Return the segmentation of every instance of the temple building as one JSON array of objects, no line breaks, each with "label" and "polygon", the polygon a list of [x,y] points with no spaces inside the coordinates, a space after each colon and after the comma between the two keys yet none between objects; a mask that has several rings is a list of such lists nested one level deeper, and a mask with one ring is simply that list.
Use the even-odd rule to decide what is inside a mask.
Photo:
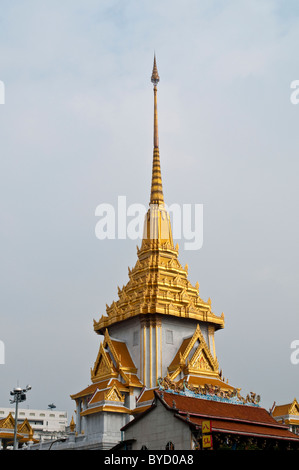
[{"label": "temple building", "polygon": [[299,406],[298,402],[295,397],[294,400],[290,403],[282,405],[278,405],[274,406],[272,413],[273,417],[275,418],[277,422],[282,423],[288,426],[289,430],[298,435],[299,435]]},{"label": "temple building", "polygon": [[[178,245],[174,246],[170,217],[165,206],[162,183],[158,131],[157,88],[159,77],[155,57],[152,75],[154,106],[153,144],[153,158],[149,208],[145,216],[143,238],[137,250],[136,266],[128,270],[128,283],[118,290],[118,298],[106,307],[106,314],[94,321],[94,332],[101,337],[98,353],[90,373],[90,384],[78,392],[71,395],[76,404],[76,426],[68,443],[62,444],[61,448],[94,449],[140,448],[163,449],[167,448],[192,449],[201,447],[199,438],[203,420],[211,420],[221,438],[233,435],[251,437],[257,435],[264,439],[276,439],[299,444],[299,438],[290,432],[259,406],[260,397],[252,393],[245,398],[241,396],[240,389],[224,380],[216,354],[215,333],[224,328],[224,315],[213,314],[210,298],[206,301],[199,296],[199,284],[192,285],[188,278],[188,265],[182,266],[178,257]],[[158,437],[164,432],[163,440]]]},{"label": "temple building", "polygon": [[30,445],[34,443],[38,442],[33,436],[33,430],[29,423],[26,417],[24,421],[18,422],[15,430],[15,420],[11,412],[5,417],[0,420],[0,450],[5,450],[13,447],[15,431],[16,431],[16,437],[19,449],[20,448],[25,445]]},{"label": "temple building", "polygon": [[212,384],[225,391],[234,390],[232,386],[226,383],[221,376],[216,355],[214,335],[216,331],[224,327],[224,315],[218,316],[212,312],[210,300],[205,301],[200,298],[198,283],[194,287],[188,279],[188,266],[182,267],[178,258],[178,246],[174,246],[170,218],[165,206],[163,193],[159,150],[157,100],[157,86],[159,79],[155,58],[151,80],[154,93],[154,125],[152,177],[149,208],[145,218],[143,240],[137,251],[137,261],[134,267],[128,271],[129,279],[127,284],[118,290],[118,299],[108,306],[105,313],[98,321],[94,321],[94,331],[103,337],[95,363],[91,371],[91,384],[82,391],[71,396],[76,402],[77,432],[93,433],[96,440],[101,439],[103,448],[109,448],[121,439],[120,429],[135,416],[145,410],[151,403],[160,378],[167,377],[179,385],[186,384],[197,387]]}]

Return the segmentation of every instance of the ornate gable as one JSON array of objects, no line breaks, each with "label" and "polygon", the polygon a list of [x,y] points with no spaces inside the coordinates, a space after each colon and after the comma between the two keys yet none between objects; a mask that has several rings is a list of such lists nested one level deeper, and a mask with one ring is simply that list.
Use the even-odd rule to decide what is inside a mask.
[{"label": "ornate gable", "polygon": [[9,413],[7,417],[0,420],[0,428],[7,429],[14,429],[15,420],[14,419],[11,413]]},{"label": "ornate gable", "polygon": [[18,425],[18,432],[19,432],[23,434],[30,434],[32,431],[32,429],[27,418],[22,423]]},{"label": "ornate gable", "polygon": [[192,337],[184,339],[178,351],[168,369],[171,374],[170,376],[171,380],[177,377],[181,372],[184,374],[193,374],[206,373],[219,376],[218,365],[217,359],[214,359],[206,343],[198,324],[196,330]]},{"label": "ornate gable", "polygon": [[291,405],[289,409],[289,415],[299,415],[299,405],[296,399],[295,398]]},{"label": "ornate gable", "polygon": [[108,349],[111,354],[116,365],[116,369],[120,372],[120,370],[129,372],[133,373],[137,373],[137,369],[135,365],[127,348],[126,343],[122,341],[114,340],[110,337],[107,328],[104,336],[103,348]]},{"label": "ornate gable", "polygon": [[215,368],[215,364],[205,349],[202,345],[200,345],[195,352],[192,358],[188,363],[188,372],[218,372]]},{"label": "ornate gable", "polygon": [[120,391],[117,385],[113,384],[111,387],[102,389],[98,389],[96,390],[91,398],[88,403],[88,406],[91,407],[97,406],[100,402],[101,403],[108,401],[111,401],[121,403],[119,404],[124,404],[125,398],[125,397]]},{"label": "ornate gable", "polygon": [[103,342],[100,345],[99,351],[94,367],[91,371],[91,379],[93,383],[97,382],[101,379],[111,377],[115,377],[118,375],[112,360],[108,352],[104,349]]},{"label": "ornate gable", "polygon": [[110,401],[119,402],[124,403],[125,399],[124,395],[121,394],[116,385],[115,385],[110,389],[109,389],[105,395],[105,400]]}]

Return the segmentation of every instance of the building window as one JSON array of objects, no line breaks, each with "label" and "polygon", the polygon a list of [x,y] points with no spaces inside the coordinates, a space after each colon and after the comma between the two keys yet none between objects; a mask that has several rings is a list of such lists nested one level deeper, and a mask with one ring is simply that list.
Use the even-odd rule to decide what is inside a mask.
[{"label": "building window", "polygon": [[174,450],[174,445],[170,440],[166,445],[165,449],[168,450]]},{"label": "building window", "polygon": [[43,425],[43,421],[37,421],[29,420],[29,423],[32,425]]},{"label": "building window", "polygon": [[173,331],[171,330],[166,330],[166,343],[169,344],[173,344]]},{"label": "building window", "polygon": [[139,333],[138,331],[134,331],[133,334],[133,346],[137,346],[139,343]]}]

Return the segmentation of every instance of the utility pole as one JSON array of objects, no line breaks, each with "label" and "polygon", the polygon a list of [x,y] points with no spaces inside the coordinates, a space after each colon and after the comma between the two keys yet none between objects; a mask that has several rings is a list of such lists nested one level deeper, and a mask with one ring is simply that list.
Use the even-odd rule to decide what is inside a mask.
[{"label": "utility pole", "polygon": [[14,397],[13,398],[10,402],[11,403],[15,403],[15,413],[14,434],[14,440],[13,449],[16,450],[17,448],[17,429],[18,409],[18,404],[21,402],[26,400],[26,394],[30,389],[31,391],[31,386],[27,385],[25,389],[23,389],[19,387],[12,389],[14,390],[10,392],[10,395]]}]

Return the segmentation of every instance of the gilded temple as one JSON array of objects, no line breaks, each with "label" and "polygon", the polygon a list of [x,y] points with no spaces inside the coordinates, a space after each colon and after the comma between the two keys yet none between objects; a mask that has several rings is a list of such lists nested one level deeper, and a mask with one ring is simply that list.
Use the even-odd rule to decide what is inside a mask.
[{"label": "gilded temple", "polygon": [[71,396],[76,402],[76,430],[80,433],[94,434],[94,439],[102,442],[102,448],[110,448],[120,440],[120,429],[138,414],[149,407],[154,395],[154,390],[158,388],[162,380],[167,380],[175,386],[201,387],[207,384],[225,392],[235,389],[223,380],[216,355],[214,335],[216,331],[224,327],[224,315],[217,316],[212,312],[210,299],[205,301],[199,296],[199,284],[192,285],[188,278],[188,266],[182,266],[178,258],[178,245],[174,246],[170,218],[164,202],[160,160],[158,128],[157,93],[159,78],[155,57],[151,81],[153,85],[154,100],[153,153],[152,175],[149,208],[145,217],[143,237],[140,248],[137,248],[137,260],[135,266],[127,271],[129,279],[126,285],[118,289],[118,299],[106,308],[106,315],[102,315],[99,320],[94,320],[94,331],[102,337],[97,357],[91,371],[91,384],[82,391]]}]

